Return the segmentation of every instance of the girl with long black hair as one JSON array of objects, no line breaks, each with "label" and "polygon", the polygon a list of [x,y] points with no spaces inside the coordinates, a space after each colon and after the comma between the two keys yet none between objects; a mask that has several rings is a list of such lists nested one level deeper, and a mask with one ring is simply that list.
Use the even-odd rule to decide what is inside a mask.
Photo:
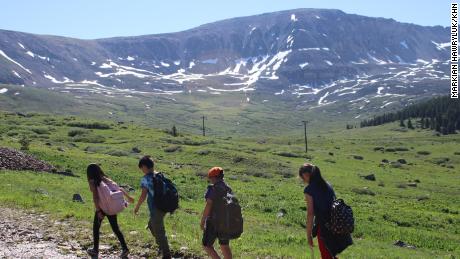
[{"label": "girl with long black hair", "polygon": [[[101,224],[104,217],[107,217],[114,233],[117,237],[120,242],[122,250],[121,258],[125,258],[129,255],[129,250],[123,235],[119,228],[117,220],[117,215],[106,215],[102,210],[100,204],[102,202],[99,198],[97,189],[100,185],[102,181],[107,182],[112,182],[104,173],[101,168],[98,164],[90,164],[87,168],[87,177],[90,189],[93,195],[93,200],[96,210],[94,218],[93,231],[93,235],[94,243],[93,247],[87,251],[89,255],[93,257],[97,257],[99,253],[99,237]],[[122,188],[120,188],[120,189],[131,204],[135,200]]]},{"label": "girl with long black hair", "polygon": [[331,185],[326,182],[321,175],[320,169],[316,166],[312,164],[306,163],[299,168],[299,176],[303,181],[307,185],[304,190],[305,199],[307,204],[307,223],[306,225],[308,245],[313,249],[313,238],[316,236],[318,240],[318,244],[322,259],[332,259],[337,258],[336,255],[341,252],[347,247],[352,244],[352,240],[351,235],[336,236],[326,227],[326,224],[330,219],[332,204],[335,199],[335,193]]}]

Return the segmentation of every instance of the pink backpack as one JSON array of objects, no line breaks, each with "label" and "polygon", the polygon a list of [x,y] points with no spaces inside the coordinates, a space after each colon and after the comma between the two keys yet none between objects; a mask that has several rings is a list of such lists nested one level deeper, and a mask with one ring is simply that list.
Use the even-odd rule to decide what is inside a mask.
[{"label": "pink backpack", "polygon": [[118,185],[114,182],[108,178],[104,178],[101,182],[97,189],[99,200],[99,205],[103,212],[107,215],[115,215],[121,212],[125,208],[127,207],[127,203],[124,199],[123,193]]}]

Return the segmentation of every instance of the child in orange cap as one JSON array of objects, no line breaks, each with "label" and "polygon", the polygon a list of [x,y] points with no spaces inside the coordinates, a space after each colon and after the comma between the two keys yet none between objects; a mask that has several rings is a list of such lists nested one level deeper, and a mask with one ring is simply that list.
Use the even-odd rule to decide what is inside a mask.
[{"label": "child in orange cap", "polygon": [[214,248],[214,243],[216,239],[219,239],[220,248],[224,258],[227,259],[232,259],[232,253],[230,248],[228,239],[223,239],[219,238],[215,229],[213,225],[213,220],[215,220],[215,215],[217,214],[213,210],[213,202],[216,201],[221,193],[232,193],[232,189],[224,182],[224,170],[220,167],[212,167],[208,172],[208,181],[211,183],[208,187],[205,195],[206,205],[203,212],[201,222],[201,228],[203,231],[203,237],[202,241],[204,249],[209,256],[213,259],[220,259],[220,257]]}]

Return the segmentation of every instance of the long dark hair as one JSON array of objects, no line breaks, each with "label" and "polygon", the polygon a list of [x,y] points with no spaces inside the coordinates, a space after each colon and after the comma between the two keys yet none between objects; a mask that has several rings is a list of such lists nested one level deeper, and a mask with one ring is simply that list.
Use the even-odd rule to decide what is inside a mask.
[{"label": "long dark hair", "polygon": [[326,181],[324,179],[321,174],[320,168],[312,164],[306,163],[300,167],[299,172],[299,177],[302,177],[302,175],[307,173],[310,174],[310,184],[316,185],[317,186],[321,189],[323,190],[327,190],[328,189],[328,185]]},{"label": "long dark hair", "polygon": [[87,166],[87,177],[88,181],[93,180],[95,185],[98,186],[99,186],[103,178],[106,177],[106,176],[101,168],[98,164],[93,163]]}]

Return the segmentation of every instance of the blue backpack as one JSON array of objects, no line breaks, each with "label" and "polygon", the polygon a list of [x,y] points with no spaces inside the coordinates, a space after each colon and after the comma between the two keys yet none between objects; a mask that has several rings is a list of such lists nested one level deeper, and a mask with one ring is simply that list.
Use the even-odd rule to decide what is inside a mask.
[{"label": "blue backpack", "polygon": [[158,173],[153,176],[154,203],[155,207],[160,210],[166,213],[174,213],[174,211],[178,209],[179,205],[179,195],[176,187],[172,181],[164,176],[162,173]]}]

